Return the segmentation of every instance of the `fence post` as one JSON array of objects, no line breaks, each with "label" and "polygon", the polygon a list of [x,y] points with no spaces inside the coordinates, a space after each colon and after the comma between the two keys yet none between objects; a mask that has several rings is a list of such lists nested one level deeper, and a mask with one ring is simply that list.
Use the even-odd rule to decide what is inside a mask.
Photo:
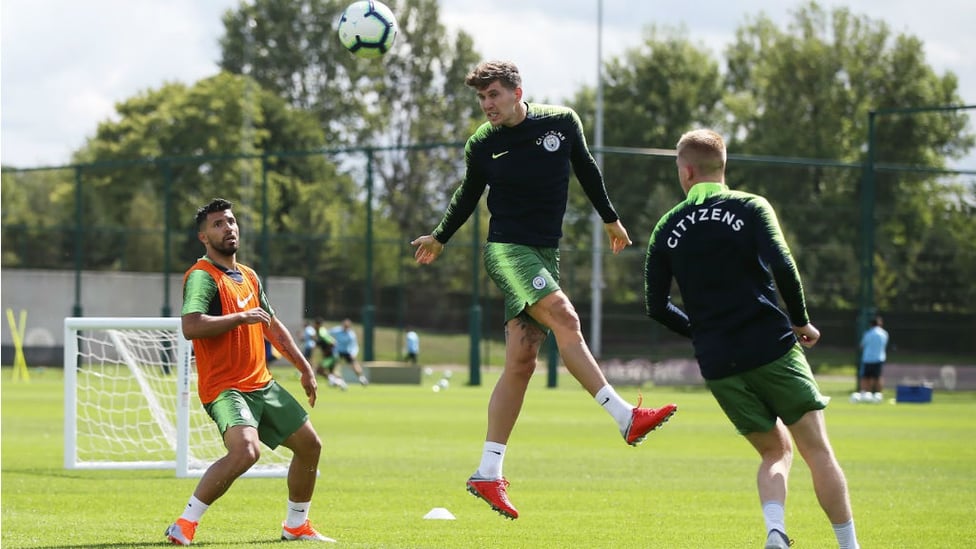
[{"label": "fence post", "polygon": [[364,292],[364,303],[362,316],[363,334],[363,361],[374,361],[374,313],[373,294],[374,290],[373,271],[373,184],[374,148],[367,148],[367,156],[366,189],[367,193],[366,204],[366,226],[365,249],[366,260]]},{"label": "fence post", "polygon": [[162,165],[163,169],[163,185],[164,207],[163,222],[164,220],[164,246],[163,269],[163,304],[161,310],[161,317],[171,317],[170,298],[171,253],[171,226],[170,226],[172,202],[172,167],[170,163],[164,161]]},{"label": "fence post", "polygon": [[72,309],[72,317],[82,317],[81,293],[82,289],[82,278],[81,274],[83,263],[83,235],[84,227],[82,222],[83,212],[82,203],[83,199],[82,186],[82,170],[81,166],[76,166],[75,171],[75,255],[74,259],[75,269],[75,302]]},{"label": "fence post", "polygon": [[480,355],[481,313],[479,280],[480,268],[480,215],[479,208],[477,205],[473,214],[472,249],[472,302],[469,317],[469,386],[481,386],[480,365]]}]

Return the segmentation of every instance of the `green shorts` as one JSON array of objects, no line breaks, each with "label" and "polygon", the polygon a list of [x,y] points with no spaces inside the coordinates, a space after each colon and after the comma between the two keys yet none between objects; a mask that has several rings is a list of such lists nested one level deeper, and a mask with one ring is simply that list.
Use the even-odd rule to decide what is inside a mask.
[{"label": "green shorts", "polygon": [[486,269],[489,276],[504,295],[505,305],[505,322],[522,315],[526,308],[536,303],[546,296],[559,290],[559,248],[537,247],[517,244],[488,242],[484,250],[484,260]]},{"label": "green shorts", "polygon": [[223,390],[214,401],[203,406],[217,426],[222,437],[230,426],[246,425],[258,429],[259,439],[269,448],[274,449],[295,432],[308,420],[309,415],[291,394],[272,380],[264,388],[251,392],[244,392],[234,389]]},{"label": "green shorts", "polygon": [[706,384],[727,416],[742,435],[757,432],[767,432],[772,429],[778,417],[787,425],[793,424],[809,411],[825,409],[830,399],[821,394],[801,347],[797,344],[788,352],[773,362],[743,373],[716,380],[706,380]]}]

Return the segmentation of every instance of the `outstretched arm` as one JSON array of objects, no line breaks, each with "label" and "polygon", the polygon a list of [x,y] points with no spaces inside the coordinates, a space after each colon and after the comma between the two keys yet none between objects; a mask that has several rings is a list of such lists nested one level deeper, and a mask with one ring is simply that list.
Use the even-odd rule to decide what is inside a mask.
[{"label": "outstretched arm", "polygon": [[613,222],[605,224],[605,229],[609,237],[611,248],[613,253],[616,254],[632,243],[625,228],[619,219]]},{"label": "outstretched arm", "polygon": [[434,238],[432,235],[428,234],[417,238],[410,243],[416,247],[415,256],[416,261],[421,264],[429,264],[436,260],[444,249],[444,245]]}]

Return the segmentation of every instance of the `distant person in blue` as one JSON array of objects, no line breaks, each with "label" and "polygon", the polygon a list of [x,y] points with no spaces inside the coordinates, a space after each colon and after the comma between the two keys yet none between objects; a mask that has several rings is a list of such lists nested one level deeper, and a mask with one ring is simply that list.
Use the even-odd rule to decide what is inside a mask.
[{"label": "distant person in blue", "polygon": [[863,335],[860,342],[861,356],[860,373],[860,394],[851,400],[866,402],[881,402],[883,397],[882,369],[886,358],[886,350],[889,339],[889,334],[883,327],[883,320],[881,316],[876,316],[871,322],[871,326]]},{"label": "distant person in blue", "polygon": [[316,330],[311,321],[306,320],[302,335],[302,352],[306,359],[310,361],[314,350],[317,344],[317,335]]},{"label": "distant person in blue", "polygon": [[354,370],[358,377],[360,384],[364,386],[368,385],[368,380],[364,375],[356,357],[358,353],[358,340],[356,334],[353,330],[351,320],[347,318],[343,320],[341,325],[330,330],[331,335],[335,338],[335,352],[337,359],[333,364],[332,368],[341,361],[351,366]]},{"label": "distant person in blue", "polygon": [[416,331],[410,330],[406,333],[405,340],[406,353],[405,360],[414,365],[418,365],[419,347],[419,336]]}]

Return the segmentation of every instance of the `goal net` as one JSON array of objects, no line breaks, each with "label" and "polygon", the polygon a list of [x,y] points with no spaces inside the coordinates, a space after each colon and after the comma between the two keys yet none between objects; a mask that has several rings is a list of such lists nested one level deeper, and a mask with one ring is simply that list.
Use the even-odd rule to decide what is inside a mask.
[{"label": "goal net", "polygon": [[[201,476],[207,467],[226,453],[217,428],[204,409],[197,395],[197,378],[191,343],[183,337],[180,318],[65,318],[64,342],[65,400],[65,467],[69,469],[174,469],[179,477]],[[291,451],[280,445],[275,451],[263,446],[260,461],[245,475],[254,476],[286,476]]]}]

